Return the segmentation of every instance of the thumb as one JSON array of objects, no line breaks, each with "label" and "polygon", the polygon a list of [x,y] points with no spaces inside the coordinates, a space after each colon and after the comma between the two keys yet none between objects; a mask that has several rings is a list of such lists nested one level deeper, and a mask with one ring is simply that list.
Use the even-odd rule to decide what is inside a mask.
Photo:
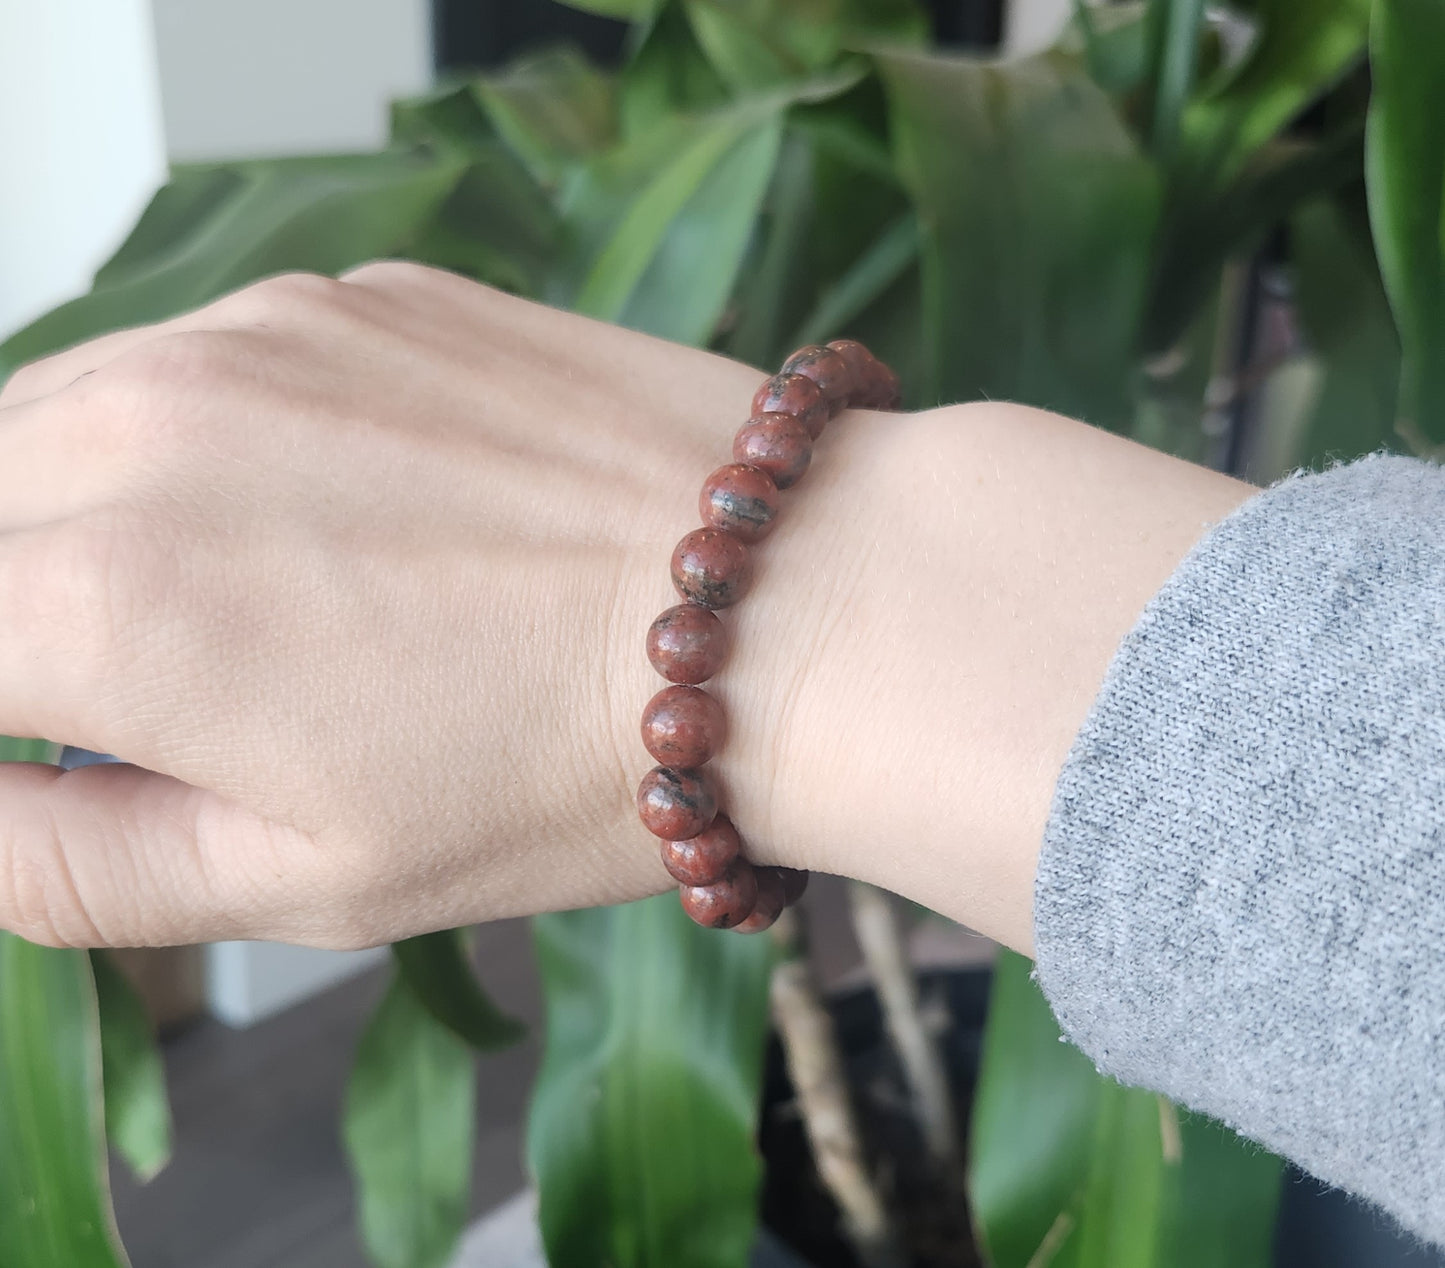
[{"label": "thumb", "polygon": [[42,764],[0,764],[0,926],[40,945],[85,947],[167,945],[236,938],[275,938],[342,946],[347,922],[327,899],[345,890],[336,880],[341,871],[307,834],[265,820],[214,793],[130,765],[108,764],[64,770]]}]

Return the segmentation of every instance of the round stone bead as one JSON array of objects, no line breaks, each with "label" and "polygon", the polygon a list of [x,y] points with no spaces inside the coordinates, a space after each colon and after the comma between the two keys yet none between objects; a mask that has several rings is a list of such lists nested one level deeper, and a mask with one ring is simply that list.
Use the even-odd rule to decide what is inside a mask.
[{"label": "round stone bead", "polygon": [[678,769],[689,769],[701,766],[709,760],[721,745],[725,732],[724,710],[718,700],[697,686],[675,685],[663,689],[649,701],[642,714],[641,731],[643,742],[651,756],[663,766]]},{"label": "round stone bead", "polygon": [[684,603],[668,608],[656,618],[648,630],[646,642],[648,659],[659,674],[673,683],[698,684],[712,677],[723,664],[727,648],[726,630],[720,619],[708,608],[692,603]]},{"label": "round stone bead", "polygon": [[739,933],[754,933],[764,931],[774,924],[786,904],[786,895],[784,881],[778,869],[771,867],[755,867],[757,894],[752,910],[749,915],[732,927]]},{"label": "round stone bead", "polygon": [[783,413],[765,413],[756,417],[738,431],[733,444],[733,456],[739,462],[766,472],[778,489],[786,489],[797,483],[809,467],[812,450],[812,438],[802,423],[794,416]]},{"label": "round stone bead", "polygon": [[847,406],[853,385],[853,372],[844,357],[834,349],[820,345],[808,345],[796,351],[783,364],[778,375],[797,374],[815,381],[827,404],[830,415],[835,415]]},{"label": "round stone bead", "polygon": [[719,814],[710,826],[696,837],[678,841],[663,841],[661,848],[662,861],[669,874],[683,886],[709,886],[721,880],[741,853],[742,845],[739,835],[731,822],[725,815]]},{"label": "round stone bead", "polygon": [[875,360],[870,351],[860,342],[850,339],[841,339],[828,342],[828,347],[840,355],[847,366],[849,374],[849,404],[862,405],[864,390],[870,382]]},{"label": "round stone bead", "polygon": [[791,906],[799,900],[807,889],[810,875],[809,871],[780,867],[775,869],[781,876],[784,889],[784,906]]},{"label": "round stone bead", "polygon": [[700,495],[699,510],[705,524],[726,531],[748,543],[759,541],[771,531],[779,506],[778,487],[766,472],[750,465],[735,463],[718,468],[705,481]]},{"label": "round stone bead", "polygon": [[714,820],[717,809],[716,797],[709,780],[700,770],[678,770],[659,766],[650,771],[643,777],[637,792],[637,806],[642,823],[655,835],[670,840],[682,840],[697,836]]},{"label": "round stone bead", "polygon": [[747,546],[739,539],[724,531],[711,527],[694,530],[681,539],[672,556],[671,573],[675,587],[684,598],[711,609],[725,608],[738,602],[746,592],[752,573],[752,562]]},{"label": "round stone bead", "polygon": [[820,435],[830,416],[830,404],[815,383],[804,375],[778,374],[767,380],[758,390],[752,402],[752,417],[756,418],[766,413],[784,413],[793,415],[806,427],[811,438],[815,439]]},{"label": "round stone bead", "polygon": [[681,903],[690,918],[703,927],[728,930],[742,923],[751,913],[758,897],[758,883],[755,871],[744,859],[737,859],[721,879],[707,886],[683,886],[680,890]]}]

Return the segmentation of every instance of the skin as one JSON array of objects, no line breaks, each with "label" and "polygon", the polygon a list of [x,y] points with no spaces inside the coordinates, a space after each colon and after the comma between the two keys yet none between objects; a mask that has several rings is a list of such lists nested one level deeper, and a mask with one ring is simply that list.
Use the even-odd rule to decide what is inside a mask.
[{"label": "skin", "polygon": [[[449,925],[636,898],[672,888],[632,800],[649,760],[637,732],[641,708],[661,684],[642,652],[647,624],[672,602],[668,552],[697,522],[697,490],[746,416],[760,370],[506,296],[442,272],[382,262],[337,281],[302,275],[267,280],[176,321],[103,338],[19,371],[0,394],[0,728],[113,753],[130,765],[68,771],[21,765],[0,768],[0,926],[43,944],[122,947],[250,937],[357,948]],[[727,708],[730,738],[714,763],[722,802],[756,861],[851,875],[896,891],[1029,953],[1032,879],[1055,779],[1120,640],[1191,545],[1254,489],[1077,422],[1009,404],[975,403],[901,416],[852,410],[829,425],[802,488],[785,496],[778,530],[758,549],[752,593],[727,615],[734,649],[710,687]]]}]

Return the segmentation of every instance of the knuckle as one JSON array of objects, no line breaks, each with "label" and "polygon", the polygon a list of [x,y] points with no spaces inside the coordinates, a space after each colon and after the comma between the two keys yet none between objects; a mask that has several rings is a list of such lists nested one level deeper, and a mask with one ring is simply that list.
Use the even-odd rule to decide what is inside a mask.
[{"label": "knuckle", "polygon": [[255,283],[239,292],[225,303],[248,309],[260,319],[285,315],[294,311],[336,306],[343,302],[346,289],[337,280],[318,273],[297,271],[278,274]]},{"label": "knuckle", "polygon": [[214,413],[208,406],[236,376],[241,357],[237,339],[223,332],[189,331],[165,334],[124,355],[103,370],[81,380],[71,389],[77,416],[102,433],[106,447],[153,455],[178,447],[185,450],[200,440],[200,428]]},{"label": "knuckle", "polygon": [[51,379],[53,357],[25,364],[13,372],[0,388],[0,408],[18,401],[31,399],[43,394],[45,384]]}]

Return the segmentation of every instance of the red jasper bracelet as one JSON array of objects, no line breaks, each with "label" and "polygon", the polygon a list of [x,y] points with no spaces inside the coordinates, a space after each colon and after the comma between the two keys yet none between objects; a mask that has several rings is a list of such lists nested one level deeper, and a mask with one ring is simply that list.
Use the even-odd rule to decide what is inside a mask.
[{"label": "red jasper bracelet", "polygon": [[829,420],[848,406],[892,410],[899,406],[897,377],[858,341],[840,340],[797,350],[754,396],[751,417],[734,438],[732,463],[716,469],[703,484],[699,506],[704,526],[685,535],[672,554],[672,582],[686,601],[663,612],[649,627],[646,650],[653,667],[670,683],[645,706],[641,729],[644,746],[659,764],[645,775],[636,796],[643,825],[661,839],[662,864],[679,884],[682,905],[692,919],[706,927],[751,932],[766,930],[806,889],[807,872],[750,864],[735,826],[718,811],[716,794],[704,768],[724,739],[725,719],[720,703],[697,685],[715,675],[726,657],[726,632],[716,612],[741,600],[751,578],[750,548],[772,530],[779,507],[779,491],[798,483],[810,464],[813,445]]}]

